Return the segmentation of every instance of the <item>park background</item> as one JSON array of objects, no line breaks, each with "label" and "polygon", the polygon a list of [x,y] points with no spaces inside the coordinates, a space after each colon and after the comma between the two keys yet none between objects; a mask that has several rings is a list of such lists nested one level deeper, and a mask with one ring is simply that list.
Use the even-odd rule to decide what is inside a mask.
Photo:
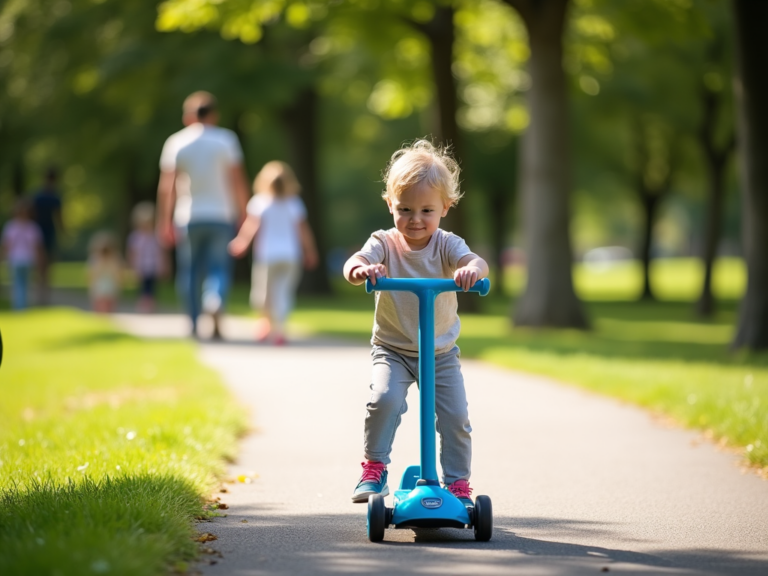
[{"label": "park background", "polygon": [[[485,301],[465,300],[461,349],[466,356],[548,375],[643,405],[742,454],[744,463],[764,472],[768,461],[768,358],[760,350],[768,345],[764,243],[748,235],[767,229],[763,180],[756,176],[762,120],[733,90],[768,59],[756,27],[768,23],[759,2],[714,0],[389,1],[113,0],[7,0],[0,11],[0,222],[8,220],[15,197],[33,193],[49,165],[60,168],[66,230],[53,278],[59,293],[84,294],[86,246],[96,230],[109,229],[126,239],[132,205],[156,198],[159,154],[166,137],[181,128],[181,101],[194,90],[209,90],[220,99],[221,124],[239,134],[250,178],[269,160],[284,159],[296,168],[322,254],[322,267],[304,277],[294,330],[364,340],[370,335],[372,300],[340,280],[340,263],[376,229],[392,226],[381,198],[381,172],[393,151],[421,135],[451,144],[462,167],[464,198],[446,223],[491,263],[494,294]],[[6,513],[0,520],[0,536],[15,553],[3,556],[13,569],[45,562],[115,568],[123,560],[106,558],[122,523],[85,538],[64,534],[54,511],[66,491],[76,508],[104,491],[114,490],[115,519],[127,492],[185,494],[170,541],[152,552],[156,560],[125,567],[125,574],[149,573],[195,556],[188,544],[189,517],[204,514],[198,499],[215,485],[244,419],[211,372],[195,370],[194,345],[184,342],[146,343],[122,334],[105,320],[67,309],[40,309],[21,314],[0,313],[6,352],[0,385],[15,388],[4,404],[0,477]],[[240,264],[229,313],[247,315],[248,260]],[[21,509],[53,524],[51,538],[25,533],[13,519]],[[175,460],[188,447],[206,447],[216,459]],[[45,542],[59,539],[83,556],[78,560]],[[175,306],[170,280],[161,289],[163,306]],[[140,474],[125,474],[126,465],[150,461]],[[739,73],[737,45],[750,48]],[[732,348],[740,322],[746,335]],[[54,438],[89,438],[65,445]],[[125,462],[116,469],[103,453]],[[204,413],[207,426],[191,427]],[[118,394],[117,405],[99,395]],[[83,531],[92,517],[83,512]]]}]

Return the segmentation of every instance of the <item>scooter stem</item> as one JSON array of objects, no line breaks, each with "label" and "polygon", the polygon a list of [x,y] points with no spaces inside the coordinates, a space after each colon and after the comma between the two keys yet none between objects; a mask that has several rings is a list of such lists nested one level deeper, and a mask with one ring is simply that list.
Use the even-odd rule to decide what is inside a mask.
[{"label": "scooter stem", "polygon": [[[421,462],[421,478],[418,484],[439,485],[436,463],[435,398],[435,330],[434,308],[436,296],[443,292],[458,292],[463,290],[451,279],[402,279],[378,278],[374,287],[370,279],[366,279],[366,290],[369,294],[374,291],[406,291],[414,293],[418,297],[419,305],[419,375],[420,409]],[[476,282],[468,292],[476,292],[483,296],[487,295],[490,289],[490,281],[486,278]]]}]

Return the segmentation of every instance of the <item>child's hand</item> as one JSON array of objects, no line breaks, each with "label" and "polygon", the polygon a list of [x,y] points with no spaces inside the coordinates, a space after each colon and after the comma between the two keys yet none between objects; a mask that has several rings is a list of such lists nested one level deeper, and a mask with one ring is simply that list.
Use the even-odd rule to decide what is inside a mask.
[{"label": "child's hand", "polygon": [[382,264],[373,264],[371,265],[359,266],[353,269],[351,273],[351,279],[363,281],[367,278],[371,278],[371,283],[375,286],[378,278],[385,277],[387,273],[386,267]]},{"label": "child's hand", "polygon": [[247,252],[250,242],[239,236],[233,239],[228,245],[228,252],[233,256],[238,258],[242,256]]},{"label": "child's hand", "polygon": [[313,270],[317,267],[318,263],[318,254],[314,250],[303,255],[303,261],[304,267],[308,270]]},{"label": "child's hand", "polygon": [[466,292],[481,278],[482,272],[478,266],[468,265],[455,270],[454,277],[455,283]]}]

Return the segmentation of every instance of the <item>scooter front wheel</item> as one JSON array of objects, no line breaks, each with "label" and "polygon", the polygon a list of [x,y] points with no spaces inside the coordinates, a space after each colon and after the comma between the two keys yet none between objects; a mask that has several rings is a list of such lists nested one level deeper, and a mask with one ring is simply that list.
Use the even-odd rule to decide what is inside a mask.
[{"label": "scooter front wheel", "polygon": [[379,494],[369,495],[368,506],[367,531],[370,542],[380,542],[384,539],[385,529],[387,525],[387,512],[384,497]]},{"label": "scooter front wheel", "polygon": [[477,541],[486,542],[491,539],[493,531],[493,516],[491,499],[487,496],[479,496],[475,499],[473,518],[473,522],[475,538]]}]

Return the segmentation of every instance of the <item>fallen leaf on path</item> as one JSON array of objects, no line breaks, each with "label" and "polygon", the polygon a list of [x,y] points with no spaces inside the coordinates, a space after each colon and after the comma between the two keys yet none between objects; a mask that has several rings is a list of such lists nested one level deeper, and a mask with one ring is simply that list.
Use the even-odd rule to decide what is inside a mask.
[{"label": "fallen leaf on path", "polygon": [[198,542],[207,542],[217,540],[217,536],[213,534],[209,533],[206,532],[198,536],[195,540]]},{"label": "fallen leaf on path", "polygon": [[223,510],[229,509],[229,508],[228,504],[220,502],[217,504],[217,508]]}]

